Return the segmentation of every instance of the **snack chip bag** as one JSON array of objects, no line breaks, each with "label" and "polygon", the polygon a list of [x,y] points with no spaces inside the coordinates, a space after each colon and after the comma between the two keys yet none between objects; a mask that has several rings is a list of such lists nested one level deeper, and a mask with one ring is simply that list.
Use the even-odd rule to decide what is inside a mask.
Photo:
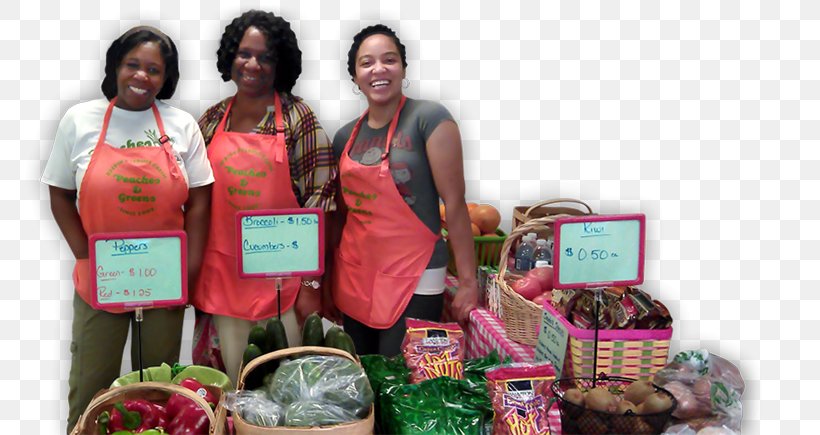
[{"label": "snack chip bag", "polygon": [[555,378],[555,370],[550,363],[520,363],[500,366],[486,371],[488,390],[494,412],[492,433],[496,435],[541,434],[545,435],[550,433],[548,422],[548,414],[551,395],[550,387]]},{"label": "snack chip bag", "polygon": [[416,319],[406,318],[407,331],[402,344],[402,351],[407,366],[410,371],[410,383],[417,383],[430,379],[447,376],[457,379],[463,379],[464,342],[464,334],[457,323],[440,323]]}]

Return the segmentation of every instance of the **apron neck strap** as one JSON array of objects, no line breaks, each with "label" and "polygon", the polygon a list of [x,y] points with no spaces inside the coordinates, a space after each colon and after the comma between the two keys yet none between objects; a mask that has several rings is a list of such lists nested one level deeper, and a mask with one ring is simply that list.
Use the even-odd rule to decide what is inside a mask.
[{"label": "apron neck strap", "polygon": [[[104,116],[102,128],[98,140],[97,145],[100,145],[104,143],[111,117],[118,97],[115,97],[111,99]],[[165,144],[171,142],[165,132],[164,127],[159,111],[155,103],[152,103],[151,108],[160,132],[160,139],[159,137],[160,146],[165,146]]]},{"label": "apron neck strap", "polygon": [[[389,168],[389,155],[391,143],[397,126],[401,111],[406,103],[406,96],[402,95],[402,96],[395,112],[389,126],[386,138],[384,150],[381,156],[381,163],[380,176],[385,176],[390,175]],[[360,117],[352,130],[351,135],[343,151],[343,155],[347,154],[352,146],[358,134],[362,124],[369,112],[368,108]]]},{"label": "apron neck strap", "polygon": [[[274,91],[274,107],[275,127],[277,132],[284,133],[284,123],[283,119],[281,97],[280,99],[279,93]],[[227,120],[230,115],[232,107],[236,99],[236,95],[230,100],[223,116],[215,131],[216,132],[224,132],[227,122]]]}]

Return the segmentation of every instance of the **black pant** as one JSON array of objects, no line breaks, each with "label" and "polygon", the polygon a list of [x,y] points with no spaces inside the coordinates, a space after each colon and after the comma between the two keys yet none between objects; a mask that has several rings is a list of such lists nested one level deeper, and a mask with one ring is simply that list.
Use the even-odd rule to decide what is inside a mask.
[{"label": "black pant", "polygon": [[444,297],[443,293],[436,295],[413,295],[407,307],[395,324],[387,329],[376,329],[363,324],[344,314],[344,329],[352,338],[358,354],[362,355],[379,354],[391,357],[400,353],[401,344],[406,332],[405,318],[413,318],[439,322],[442,314]]}]

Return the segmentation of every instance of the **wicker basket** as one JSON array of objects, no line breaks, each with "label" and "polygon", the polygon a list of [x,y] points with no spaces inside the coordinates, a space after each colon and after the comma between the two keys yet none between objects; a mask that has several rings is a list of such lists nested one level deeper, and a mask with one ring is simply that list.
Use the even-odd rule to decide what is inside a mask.
[{"label": "wicker basket", "polygon": [[[267,427],[256,426],[244,420],[237,414],[233,415],[234,430],[237,435],[299,434],[316,433],[339,435],[365,435],[372,434],[374,429],[374,413],[372,405],[370,412],[365,419],[336,425],[316,427],[289,427],[285,426]],[[307,355],[334,355],[353,360],[360,366],[359,360],[346,351],[328,347],[304,346],[284,349],[268,353],[252,360],[245,366],[241,370],[237,384],[237,390],[243,390],[245,383],[246,377],[255,369],[267,362],[288,357],[295,357]],[[215,427],[224,427],[224,421],[217,421]],[[226,412],[219,412],[221,419],[227,418]]]},{"label": "wicker basket", "polygon": [[107,390],[103,390],[94,397],[89,404],[71,433],[71,435],[90,434],[96,434],[100,432],[96,421],[98,416],[104,411],[108,411],[118,402],[134,399],[144,399],[154,403],[165,403],[172,394],[180,394],[194,401],[199,406],[204,409],[209,418],[210,426],[214,424],[215,416],[207,402],[195,392],[175,384],[158,382],[140,382],[112,388]]},{"label": "wicker basket", "polygon": [[[559,198],[539,202],[530,206],[517,206],[513,208],[512,227],[513,231],[519,226],[533,219],[541,218],[559,215],[567,215],[574,216],[594,214],[593,210],[589,205],[582,201],[568,198]],[[547,239],[554,234],[552,228],[544,228],[536,232],[539,238]],[[571,207],[563,206],[564,205],[572,205]]]},{"label": "wicker basket", "polygon": [[672,328],[660,329],[621,329],[599,330],[598,337],[597,366],[593,364],[595,360],[595,341],[594,330],[577,328],[549,304],[545,304],[546,313],[552,316],[561,323],[568,332],[567,352],[562,372],[564,376],[585,377],[593,377],[593,366],[597,373],[652,381],[654,374],[666,366],[669,354],[670,340],[673,332]]},{"label": "wicker basket", "polygon": [[554,223],[557,218],[570,217],[570,215],[556,215],[540,218],[532,219],[520,225],[509,234],[502,247],[499,268],[499,272],[496,277],[496,283],[500,292],[501,312],[507,336],[512,340],[524,344],[533,346],[537,343],[542,313],[542,307],[522,297],[513,290],[508,283],[509,273],[507,266],[507,261],[513,245],[527,233],[548,229],[547,225]]},{"label": "wicker basket", "polygon": [[[564,435],[609,434],[633,434],[652,435],[661,434],[677,406],[677,400],[669,391],[653,384],[655,391],[668,397],[672,405],[669,409],[652,414],[638,415],[631,412],[621,415],[587,409],[564,399],[564,393],[570,389],[578,389],[584,391],[591,389],[593,384],[593,378],[564,378],[554,381],[551,386],[551,390],[558,402],[562,423],[562,430]],[[621,377],[608,377],[603,375],[595,379],[595,387],[604,388],[620,399],[624,391],[634,380]]]}]

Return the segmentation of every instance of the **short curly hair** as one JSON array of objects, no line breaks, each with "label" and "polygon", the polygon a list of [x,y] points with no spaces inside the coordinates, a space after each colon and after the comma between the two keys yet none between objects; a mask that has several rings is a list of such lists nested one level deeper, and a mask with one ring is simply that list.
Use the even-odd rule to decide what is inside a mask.
[{"label": "short curly hair", "polygon": [[390,37],[398,48],[404,70],[407,68],[406,49],[394,31],[385,25],[381,24],[376,24],[365,28],[355,35],[348,54],[347,64],[349,73],[351,78],[355,78],[355,65],[357,52],[364,40],[370,36],[377,34],[381,34]]},{"label": "short curly hair", "polygon": [[230,81],[232,66],[241,40],[249,27],[254,27],[264,34],[269,54],[275,61],[275,76],[273,88],[280,92],[290,92],[302,70],[301,59],[302,53],[298,46],[296,35],[292,30],[289,22],[271,13],[258,10],[250,10],[235,18],[230,24],[226,26],[220,42],[220,46],[217,52],[217,67],[224,82]]},{"label": "short curly hair", "polygon": [[163,86],[157,95],[155,99],[167,99],[173,97],[179,78],[178,51],[173,41],[160,30],[149,26],[137,26],[127,31],[115,40],[108,49],[106,53],[105,76],[101,85],[101,89],[106,98],[110,100],[118,94],[117,83],[117,70],[126,54],[138,45],[148,42],[155,42],[159,44],[161,52],[165,65],[165,74]]}]

